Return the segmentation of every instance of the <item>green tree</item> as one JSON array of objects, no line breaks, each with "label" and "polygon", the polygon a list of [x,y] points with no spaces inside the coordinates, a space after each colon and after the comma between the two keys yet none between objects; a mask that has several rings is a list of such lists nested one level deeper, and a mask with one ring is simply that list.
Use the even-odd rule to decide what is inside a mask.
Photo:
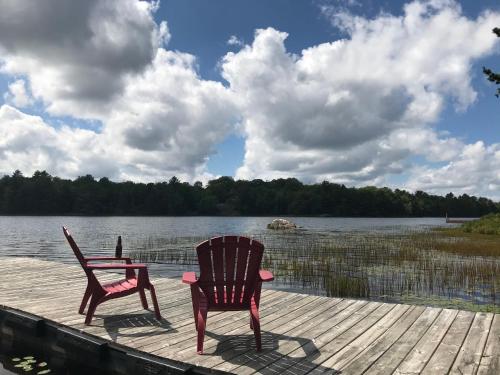
[{"label": "green tree", "polygon": [[[493,84],[499,85],[500,83],[500,73],[493,72],[490,68],[483,67],[483,71],[484,73],[487,77],[489,81],[495,83]],[[500,28],[494,28],[493,31],[497,36],[498,37],[500,37]],[[498,98],[500,95],[500,88],[497,88],[497,91],[495,95]]]},{"label": "green tree", "polygon": [[90,175],[81,176],[73,181],[50,176],[46,171],[36,171],[32,177],[25,177],[19,170],[12,175],[0,177],[0,214],[15,215],[19,214],[30,215],[185,215],[261,215],[366,216],[396,217],[415,216],[444,216],[447,211],[449,216],[461,217],[482,216],[488,213],[500,212],[500,203],[486,198],[479,198],[465,194],[458,196],[449,193],[446,197],[428,194],[422,191],[411,193],[399,189],[394,190],[372,186],[359,188],[349,187],[326,181],[318,184],[306,185],[293,178],[268,181],[257,179],[249,181],[241,180],[236,181],[231,177],[225,176],[208,182],[206,188],[199,181],[192,185],[173,177],[167,181],[154,183],[114,182],[104,177],[98,180]]}]

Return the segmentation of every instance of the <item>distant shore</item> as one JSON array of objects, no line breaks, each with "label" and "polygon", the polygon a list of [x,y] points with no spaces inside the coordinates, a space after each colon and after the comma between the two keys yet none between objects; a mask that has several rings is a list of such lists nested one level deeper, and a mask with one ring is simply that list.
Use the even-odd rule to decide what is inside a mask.
[{"label": "distant shore", "polygon": [[500,203],[487,198],[463,194],[459,196],[449,193],[445,196],[434,195],[419,191],[412,193],[404,190],[370,186],[356,188],[326,181],[314,184],[305,184],[294,178],[268,180],[235,180],[231,177],[220,177],[205,184],[182,182],[175,177],[163,182],[152,183],[114,182],[105,177],[97,180],[91,175],[82,176],[72,180],[52,176],[44,171],[36,171],[32,177],[26,177],[17,170],[13,175],[0,178],[0,215],[119,216],[206,216],[279,217],[283,216],[318,217],[384,217],[388,218],[403,217],[452,217],[457,218],[482,216],[491,213],[500,213]]}]

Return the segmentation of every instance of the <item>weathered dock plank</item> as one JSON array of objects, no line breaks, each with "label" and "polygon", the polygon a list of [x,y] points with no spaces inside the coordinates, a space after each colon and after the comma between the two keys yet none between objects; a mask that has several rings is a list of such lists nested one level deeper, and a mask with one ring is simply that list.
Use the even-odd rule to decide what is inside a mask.
[{"label": "weathered dock plank", "polygon": [[453,322],[458,312],[457,310],[444,309],[436,320],[426,333],[415,346],[412,350],[400,364],[395,371],[397,375],[418,373],[422,372],[423,369]]},{"label": "weathered dock plank", "polygon": [[367,374],[384,374],[391,373],[395,370],[417,343],[424,335],[428,329],[434,322],[441,312],[441,309],[433,308],[428,307],[420,316],[396,342],[368,369]]},{"label": "weathered dock plank", "polygon": [[389,329],[375,341],[366,347],[364,351],[359,354],[349,365],[342,369],[342,374],[360,374],[364,372],[394,344],[422,314],[425,309],[423,306],[411,306],[399,320]]},{"label": "weathered dock plank", "polygon": [[[326,303],[320,299],[319,303],[313,308],[294,316],[283,315],[271,325],[263,326],[266,337],[266,344],[268,348],[272,348],[272,355],[267,354],[265,357],[254,351],[249,353],[231,345],[222,357],[232,359],[230,364],[226,361],[216,366],[212,366],[213,368],[225,371],[237,372],[239,374],[251,373],[260,368],[265,366],[274,361],[274,359],[282,354],[282,350],[286,351],[287,345],[284,343],[292,344],[291,341],[297,336],[306,341],[305,334],[310,326],[311,321],[317,322],[317,324],[323,324],[326,310],[337,304],[338,300],[333,303]],[[294,336],[289,336],[291,332]]]},{"label": "weathered dock plank", "polygon": [[473,312],[465,311],[460,311],[456,317],[450,328],[435,351],[433,355],[423,370],[421,374],[431,375],[439,373],[448,373],[468,332],[475,315]]},{"label": "weathered dock plank", "polygon": [[[261,305],[262,352],[256,352],[247,312],[209,312],[204,355],[196,355],[196,331],[193,322],[191,300],[189,288],[176,279],[161,278],[151,279],[156,288],[163,318],[161,322],[156,321],[152,312],[142,308],[138,294],[110,301],[99,306],[90,326],[83,325],[84,317],[77,312],[86,284],[85,276],[79,267],[29,258],[0,258],[0,305],[28,312],[54,322],[138,351],[210,369],[243,374],[317,374],[322,373],[365,374],[436,374],[459,373],[498,374],[500,366],[500,316],[489,313],[476,313],[447,309],[315,296],[267,289],[263,290]],[[101,281],[117,280],[117,273],[99,272]]]},{"label": "weathered dock plank", "polygon": [[353,359],[394,324],[411,306],[405,305],[395,305],[397,306],[384,316],[371,327],[360,335],[353,341],[327,360],[321,364],[325,368],[334,367],[340,370],[347,366]]},{"label": "weathered dock plank", "polygon": [[[250,368],[265,374],[281,373],[284,369],[289,367],[292,363],[306,357],[305,346],[308,342],[314,343],[315,339],[325,330],[320,328],[326,324],[332,324],[341,317],[346,316],[351,312],[358,308],[353,300],[342,300],[341,302],[328,307],[328,309],[322,312],[318,318],[311,319],[306,323],[301,325],[300,329],[303,340],[294,340],[295,331],[291,331],[288,337],[284,335],[280,341],[279,346],[274,354],[255,358],[250,361],[243,364],[247,369],[241,369],[242,373],[251,372]],[[234,372],[239,372],[237,367]]]},{"label": "weathered dock plank", "polygon": [[480,362],[487,339],[493,318],[493,314],[487,313],[476,313],[474,320],[470,328],[467,336],[450,371],[450,374],[458,374],[462,375],[469,374],[476,374],[478,370]]},{"label": "weathered dock plank", "polygon": [[487,343],[483,353],[478,371],[478,375],[489,375],[500,374],[500,355],[498,354],[500,351],[500,316],[495,314],[490,330],[488,337]]}]

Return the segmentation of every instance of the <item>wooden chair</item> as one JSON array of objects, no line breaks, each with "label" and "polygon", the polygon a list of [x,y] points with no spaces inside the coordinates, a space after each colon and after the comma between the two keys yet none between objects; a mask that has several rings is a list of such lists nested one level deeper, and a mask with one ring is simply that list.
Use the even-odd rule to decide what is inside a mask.
[{"label": "wooden chair", "polygon": [[[125,296],[138,292],[144,309],[148,308],[147,302],[144,289],[150,290],[155,312],[156,319],[161,320],[161,316],[154,287],[149,280],[147,266],[143,264],[132,263],[130,258],[126,257],[84,257],[67,228],[63,227],[63,232],[71,247],[76,257],[80,263],[87,277],[88,283],[78,312],[82,315],[89,299],[91,300],[86,315],[85,324],[89,325],[98,305],[108,300]],[[110,283],[101,284],[94,274],[93,270],[125,270],[125,279]],[[95,261],[125,261],[125,264],[113,263],[89,264]],[[138,270],[138,275],[136,275],[134,270]]]},{"label": "wooden chair", "polygon": [[259,306],[262,282],[273,281],[273,275],[270,271],[259,270],[264,249],[263,245],[259,242],[246,237],[230,236],[212,238],[198,245],[196,249],[200,268],[200,276],[197,280],[195,272],[186,272],[183,276],[183,283],[190,284],[195,325],[198,333],[197,342],[197,352],[202,355],[204,337],[208,311],[223,311],[250,310],[250,327],[254,332],[257,350],[261,351],[261,340],[259,316]]}]

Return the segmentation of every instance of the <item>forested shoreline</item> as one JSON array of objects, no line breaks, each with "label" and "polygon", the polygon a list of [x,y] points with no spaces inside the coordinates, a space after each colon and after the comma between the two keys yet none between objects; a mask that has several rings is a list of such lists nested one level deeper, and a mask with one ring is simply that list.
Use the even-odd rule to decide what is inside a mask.
[{"label": "forested shoreline", "polygon": [[432,195],[421,191],[413,193],[397,189],[369,187],[355,188],[325,181],[321,183],[307,185],[294,178],[265,181],[257,179],[249,181],[223,177],[209,181],[205,186],[200,182],[190,184],[173,177],[168,181],[155,183],[113,182],[106,178],[96,180],[91,174],[71,180],[54,177],[43,171],[37,171],[30,177],[23,176],[21,172],[16,171],[10,176],[3,176],[0,180],[0,215],[153,215],[177,216],[200,215],[270,216],[284,215],[299,216],[393,217],[443,217],[447,214],[453,217],[476,217],[491,213],[500,212],[500,203],[486,198],[466,195],[454,196],[451,192],[445,196]]}]

